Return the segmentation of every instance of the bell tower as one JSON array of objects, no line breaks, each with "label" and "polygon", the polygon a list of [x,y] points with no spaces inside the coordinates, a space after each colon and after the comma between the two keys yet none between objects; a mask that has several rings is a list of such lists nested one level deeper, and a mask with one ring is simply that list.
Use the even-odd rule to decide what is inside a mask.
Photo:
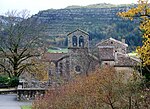
[{"label": "bell tower", "polygon": [[84,50],[88,51],[89,45],[89,34],[86,32],[80,29],[76,29],[75,31],[71,32],[67,35],[68,37],[68,49],[69,53],[73,52],[74,53],[78,53],[79,50],[80,52],[83,51],[86,51]]},{"label": "bell tower", "polygon": [[82,72],[81,70],[81,66],[77,64],[79,63],[76,61],[80,61],[78,59],[79,55],[83,54],[84,53],[88,53],[89,45],[89,34],[86,32],[80,29],[76,29],[75,31],[71,32],[67,35],[68,37],[68,52],[70,60],[70,67],[72,72],[80,73]]}]

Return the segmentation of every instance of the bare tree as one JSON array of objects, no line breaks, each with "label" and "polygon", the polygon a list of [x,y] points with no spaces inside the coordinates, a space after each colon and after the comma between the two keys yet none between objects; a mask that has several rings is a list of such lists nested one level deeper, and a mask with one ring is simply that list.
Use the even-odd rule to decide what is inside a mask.
[{"label": "bare tree", "polygon": [[19,77],[21,73],[22,73],[27,70],[33,65],[30,61],[31,58],[39,56],[38,48],[40,45],[40,47],[42,46],[39,40],[39,32],[41,28],[36,24],[36,19],[32,19],[32,21],[29,17],[29,12],[25,10],[24,10],[20,12],[14,11],[8,12],[6,13],[7,19],[7,24],[6,22],[3,31],[1,31],[0,38],[1,42],[0,47],[0,54],[4,61],[3,60],[0,64],[1,69],[8,74],[10,78],[16,76],[14,77]]}]

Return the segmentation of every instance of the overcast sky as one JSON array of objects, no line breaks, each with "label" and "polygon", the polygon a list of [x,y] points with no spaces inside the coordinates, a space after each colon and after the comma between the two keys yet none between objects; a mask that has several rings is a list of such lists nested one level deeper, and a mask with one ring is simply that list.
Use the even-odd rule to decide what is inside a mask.
[{"label": "overcast sky", "polygon": [[51,9],[52,8],[57,9],[64,8],[71,5],[78,5],[83,6],[91,4],[103,3],[106,2],[104,3],[119,4],[124,4],[137,3],[138,0],[0,0],[0,15],[1,15],[7,12],[7,11],[16,10],[20,11],[26,9],[31,12],[29,13],[31,14],[35,14],[39,12],[41,10]]}]

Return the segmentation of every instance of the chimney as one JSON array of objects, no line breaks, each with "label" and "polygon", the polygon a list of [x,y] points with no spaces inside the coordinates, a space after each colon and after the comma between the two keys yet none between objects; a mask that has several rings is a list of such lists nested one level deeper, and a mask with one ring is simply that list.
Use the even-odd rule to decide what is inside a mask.
[{"label": "chimney", "polygon": [[121,40],[124,44],[125,42],[125,40],[124,35]]}]

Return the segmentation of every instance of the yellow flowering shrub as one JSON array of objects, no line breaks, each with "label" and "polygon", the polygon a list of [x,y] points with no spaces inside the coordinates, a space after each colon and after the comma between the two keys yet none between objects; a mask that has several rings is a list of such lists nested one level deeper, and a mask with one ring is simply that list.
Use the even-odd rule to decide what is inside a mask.
[{"label": "yellow flowering shrub", "polygon": [[139,27],[141,31],[143,34],[143,46],[141,47],[137,47],[137,50],[136,50],[142,61],[144,66],[150,66],[150,3],[149,5],[148,0],[139,0],[138,2],[138,6],[134,8],[132,8],[126,12],[119,12],[118,15],[124,18],[132,20],[138,18],[140,18],[141,21]]}]

